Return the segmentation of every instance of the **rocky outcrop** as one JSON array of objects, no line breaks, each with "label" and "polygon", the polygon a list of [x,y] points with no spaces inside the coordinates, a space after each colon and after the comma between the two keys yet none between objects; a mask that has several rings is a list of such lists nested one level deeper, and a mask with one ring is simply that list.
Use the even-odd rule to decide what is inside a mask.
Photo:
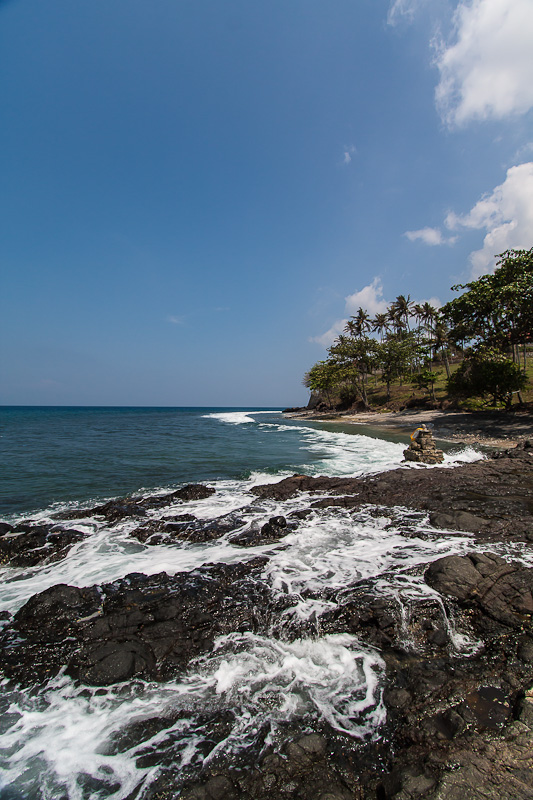
[{"label": "rocky outcrop", "polygon": [[[359,741],[309,717],[279,726],[273,740],[258,730],[257,741],[236,759],[222,755],[206,761],[197,775],[177,769],[172,739],[140,754],[137,767],[160,767],[157,779],[141,793],[146,800],[178,796],[188,800],[277,800],[281,797],[324,800],[527,800],[533,796],[533,570],[488,552],[471,552],[437,559],[424,570],[428,588],[413,600],[387,591],[371,577],[317,596],[327,609],[304,622],[282,612],[297,606],[299,597],[273,592],[261,576],[268,559],[253,559],[243,564],[220,564],[173,576],[133,574],[113,583],[83,588],[59,584],[33,597],[5,624],[0,639],[0,655],[4,676],[25,686],[48,680],[63,667],[80,682],[100,686],[135,678],[165,680],[185,672],[192,659],[210,652],[216,637],[232,632],[255,632],[280,637],[349,633],[379,652],[387,666],[383,694],[388,717],[375,741]],[[478,540],[533,540],[533,448],[526,446],[454,469],[400,470],[363,479],[294,477],[252,490],[257,497],[281,500],[302,491],[315,493],[308,506],[287,516],[272,517],[259,528],[246,528],[244,516],[232,513],[208,522],[185,513],[152,520],[146,512],[189,497],[115,501],[100,514],[111,523],[129,509],[138,526],[132,535],[150,545],[162,537],[202,541],[222,535],[244,546],[280,541],[307,514],[335,505],[350,509],[369,504],[380,507],[399,505],[429,511],[431,522],[448,529],[474,531]],[[108,745],[110,754],[126,751],[132,742],[145,742],[178,718],[166,717],[137,720]],[[233,713],[222,706],[201,711],[200,722],[212,748],[229,736]],[[0,539],[15,539],[11,526],[2,526]]]},{"label": "rocky outcrop", "polygon": [[134,574],[114,583],[82,588],[65,585],[54,586],[32,597],[15,615],[0,637],[0,654],[4,675],[25,684],[43,681],[55,675],[66,664],[68,674],[90,685],[105,685],[138,677],[157,680],[165,680],[181,672],[192,658],[210,650],[216,636],[234,631],[266,631],[281,610],[295,602],[291,597],[272,598],[267,585],[256,579],[265,564],[265,559],[255,559],[244,564],[216,565],[189,573],[179,573],[171,577],[164,573],[153,576]]},{"label": "rocky outcrop", "polygon": [[411,470],[401,469],[363,478],[336,478],[295,475],[277,483],[253,487],[251,491],[260,498],[271,498],[279,501],[293,497],[302,491],[326,496],[310,502],[310,507],[319,508],[338,506],[355,509],[367,504],[408,507],[431,512],[433,524],[452,530],[469,531],[486,540],[510,540],[533,541],[531,518],[533,511],[533,446],[527,441],[514,449],[494,454],[485,460],[448,468]]},{"label": "rocky outcrop", "polygon": [[425,425],[420,426],[422,427],[416,429],[415,433],[411,436],[411,441],[408,448],[404,452],[404,460],[417,463],[434,464],[442,463],[444,459],[443,451],[438,449],[435,444],[431,431],[427,429]]},{"label": "rocky outcrop", "polygon": [[466,556],[448,556],[433,563],[426,572],[426,581],[439,592],[445,595],[476,606],[493,619],[515,629],[530,628],[533,611],[533,570],[516,566],[493,554],[472,554]]},{"label": "rocky outcrop", "polygon": [[109,501],[105,504],[83,509],[77,509],[67,512],[62,512],[56,516],[62,519],[80,519],[93,516],[102,517],[108,522],[113,523],[128,517],[138,517],[146,516],[148,510],[163,508],[180,501],[191,501],[204,499],[214,494],[216,489],[200,484],[189,484],[176,491],[162,495],[158,495],[141,498],[124,498]]},{"label": "rocky outcrop", "polygon": [[230,538],[231,543],[237,545],[245,547],[275,543],[288,534],[295,528],[295,525],[288,525],[285,517],[281,516],[271,517],[260,529],[251,528]]},{"label": "rocky outcrop", "polygon": [[15,567],[29,567],[41,564],[53,563],[65,557],[74,545],[86,538],[86,534],[73,529],[67,529],[57,525],[43,525],[28,523],[21,523],[13,527],[5,522],[0,529],[0,564]]}]

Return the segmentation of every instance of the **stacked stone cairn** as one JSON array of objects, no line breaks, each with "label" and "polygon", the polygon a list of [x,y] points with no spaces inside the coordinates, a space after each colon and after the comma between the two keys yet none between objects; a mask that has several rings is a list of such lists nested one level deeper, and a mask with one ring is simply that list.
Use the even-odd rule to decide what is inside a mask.
[{"label": "stacked stone cairn", "polygon": [[411,437],[411,442],[408,448],[404,452],[404,460],[409,461],[430,464],[435,464],[443,462],[443,452],[437,448],[433,439],[432,432],[423,425],[415,430]]}]

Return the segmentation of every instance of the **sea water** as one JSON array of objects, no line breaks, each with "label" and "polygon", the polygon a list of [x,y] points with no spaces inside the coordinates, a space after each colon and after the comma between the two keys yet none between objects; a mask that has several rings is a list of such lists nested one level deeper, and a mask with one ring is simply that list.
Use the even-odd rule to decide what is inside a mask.
[{"label": "sea water", "polygon": [[[379,653],[348,634],[322,635],[319,616],[336,604],[331,598],[363,579],[374,579],[376,590],[394,596],[403,610],[415,599],[434,595],[416,568],[444,554],[463,552],[472,544],[468,535],[450,537],[431,528],[425,514],[401,509],[364,508],[356,512],[331,507],[310,512],[281,543],[239,549],[225,536],[203,544],[180,542],[148,546],[129,536],[137,523],[127,519],[111,524],[91,516],[62,524],[90,534],[57,563],[27,568],[0,569],[0,609],[13,613],[33,595],[60,582],[82,587],[113,581],[133,572],[174,574],[210,564],[243,561],[258,555],[268,556],[262,578],[274,594],[289,593],[296,599],[271,634],[237,633],[219,637],[212,652],[192,662],[186,673],[162,684],[137,680],[103,689],[86,688],[61,673],[38,691],[3,685],[0,755],[0,782],[9,797],[80,800],[149,796],[150,786],[168,761],[187,776],[194,776],[207,760],[274,743],[283,726],[294,722],[311,730],[322,723],[355,740],[378,735],[386,714],[381,694],[384,665]],[[22,519],[46,522],[71,509],[87,507],[116,496],[158,494],[198,481],[217,489],[211,497],[151,511],[150,517],[189,512],[206,521],[238,510],[241,529],[260,526],[272,516],[310,508],[311,499],[305,493],[284,502],[257,499],[249,489],[293,474],[361,476],[394,468],[427,468],[401,464],[408,436],[384,436],[371,429],[289,419],[279,409],[115,408],[1,408],[2,518],[12,522]],[[230,711],[232,721],[220,742],[208,748],[204,714]],[[122,747],[115,744],[131,725],[155,717],[169,718],[164,727]],[[445,456],[445,468],[483,457],[475,449],[450,449]],[[297,639],[282,634],[299,621],[309,633]],[[457,648],[475,648],[475,644],[457,637]]]}]

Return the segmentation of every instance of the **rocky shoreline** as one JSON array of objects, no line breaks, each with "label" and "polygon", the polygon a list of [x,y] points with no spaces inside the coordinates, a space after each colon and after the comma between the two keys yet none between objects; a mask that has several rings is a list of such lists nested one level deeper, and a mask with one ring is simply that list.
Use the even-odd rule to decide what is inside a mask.
[{"label": "rocky shoreline", "polygon": [[[354,635],[384,663],[383,700],[387,715],[376,739],[357,740],[323,722],[312,726],[308,720],[286,724],[283,735],[271,743],[258,732],[256,745],[232,760],[222,754],[207,762],[199,775],[177,772],[170,743],[166,752],[148,753],[138,764],[161,763],[161,773],[145,792],[134,791],[127,799],[160,800],[277,800],[284,797],[302,800],[497,800],[533,798],[533,569],[521,561],[495,554],[491,546],[508,547],[533,559],[533,446],[527,441],[512,450],[496,453],[484,460],[451,468],[400,469],[360,479],[296,476],[252,489],[257,502],[273,499],[281,503],[308,492],[308,508],[276,517],[243,535],[240,516],[228,514],[207,524],[191,514],[169,516],[155,523],[146,518],[150,508],[163,508],[172,501],[201,499],[214,490],[194,485],[172,495],[117,501],[70,514],[70,519],[91,515],[110,521],[133,520],[132,539],[154,545],[164,536],[181,541],[205,541],[229,534],[239,546],[268,542],[280,542],[311,513],[338,507],[355,513],[364,507],[393,517],[398,507],[428,514],[431,525],[454,534],[470,532],[473,546],[467,554],[446,556],[419,567],[431,592],[403,607],[396,596],[378,591],[375,579],[360,580],[328,595],[329,608],[312,620],[282,623],[283,613],[299,602],[294,594],[273,591],[262,576],[268,557],[253,557],[236,564],[212,564],[188,573],[150,575],[132,574],[116,582],[82,588],[58,584],[34,596],[12,617],[6,614],[0,641],[2,675],[13,685],[38,688],[62,670],[86,686],[105,686],[137,678],[162,681],[185,673],[191,661],[212,651],[216,636],[255,634],[286,641],[312,636]],[[1,525],[0,550],[4,563],[33,564],[62,559],[84,533],[63,527],[66,515],[52,525]],[[124,732],[109,752],[120,752],[170,723],[164,716],[145,719]],[[212,745],[226,736],[232,713],[208,710],[200,721]]]},{"label": "rocky shoreline", "polygon": [[436,409],[426,410],[410,410],[383,412],[373,411],[353,413],[352,411],[338,412],[316,411],[305,407],[288,409],[284,412],[287,417],[304,420],[337,423],[357,427],[363,425],[387,431],[410,433],[418,426],[425,424],[431,429],[435,437],[441,441],[445,441],[464,444],[479,444],[495,448],[507,448],[512,445],[533,438],[533,414],[527,410],[518,410],[511,412],[498,411],[466,412]]}]

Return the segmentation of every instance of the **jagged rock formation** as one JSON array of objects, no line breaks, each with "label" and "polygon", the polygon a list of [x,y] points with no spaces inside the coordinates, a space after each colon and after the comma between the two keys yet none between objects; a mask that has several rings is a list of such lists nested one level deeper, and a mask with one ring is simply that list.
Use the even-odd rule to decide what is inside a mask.
[{"label": "jagged rock formation", "polygon": [[424,425],[416,429],[415,433],[411,436],[411,442],[408,448],[404,452],[404,460],[420,463],[435,464],[443,462],[443,452],[437,448],[434,442],[432,433]]}]

